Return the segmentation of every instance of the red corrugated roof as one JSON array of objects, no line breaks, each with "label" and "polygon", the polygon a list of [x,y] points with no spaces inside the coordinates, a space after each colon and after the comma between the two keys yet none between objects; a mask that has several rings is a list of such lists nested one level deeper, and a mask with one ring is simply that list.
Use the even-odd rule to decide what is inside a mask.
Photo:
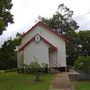
[{"label": "red corrugated roof", "polygon": [[44,23],[40,22],[39,22],[33,26],[33,27],[21,36],[24,37],[25,36],[33,30],[36,30],[34,29],[38,26],[41,26],[45,28],[47,29],[45,30],[48,30],[53,33],[57,36],[58,36],[63,40],[66,42],[69,42],[66,38],[54,31],[46,25]]}]

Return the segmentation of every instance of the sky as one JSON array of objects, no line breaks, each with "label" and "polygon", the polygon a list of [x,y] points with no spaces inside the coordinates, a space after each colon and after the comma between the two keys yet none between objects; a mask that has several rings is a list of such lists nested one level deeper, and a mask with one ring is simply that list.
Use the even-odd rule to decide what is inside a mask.
[{"label": "sky", "polygon": [[9,39],[9,37],[15,37],[15,36],[17,32],[21,33],[25,32],[31,28],[37,21],[38,20],[37,17],[40,16],[47,18],[53,17],[52,16],[57,10],[58,5],[64,3],[66,7],[67,6],[69,9],[70,7],[70,10],[74,11],[73,19],[75,20],[80,27],[79,28],[77,31],[82,30],[90,30],[90,0],[12,0],[13,6],[11,10],[11,12],[14,16],[13,19],[14,17],[14,22],[16,23],[12,24],[9,24],[6,31],[5,30],[1,36],[0,34],[0,45],[2,45],[5,40]]}]

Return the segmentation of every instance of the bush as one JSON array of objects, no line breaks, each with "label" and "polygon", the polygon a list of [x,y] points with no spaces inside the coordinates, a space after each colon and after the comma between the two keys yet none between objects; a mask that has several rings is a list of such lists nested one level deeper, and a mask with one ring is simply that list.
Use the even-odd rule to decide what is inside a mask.
[{"label": "bush", "polygon": [[36,81],[40,81],[40,77],[41,73],[48,73],[48,64],[44,63],[43,62],[41,66],[37,61],[34,61],[29,64],[30,65],[24,64],[21,66],[23,68],[19,68],[17,69],[18,73],[30,73],[35,75],[35,79]]},{"label": "bush", "polygon": [[42,63],[43,72],[46,73],[48,73],[48,64],[44,63]]},{"label": "bush", "polygon": [[79,57],[75,62],[74,64],[75,68],[87,74],[90,74],[90,56],[85,57],[84,55],[83,57]]},{"label": "bush", "polygon": [[40,80],[40,73],[41,69],[40,71],[41,67],[40,64],[38,62],[34,61],[35,62],[31,62],[30,65],[30,70],[33,70],[30,72],[34,73],[35,77],[35,80],[38,81]]}]

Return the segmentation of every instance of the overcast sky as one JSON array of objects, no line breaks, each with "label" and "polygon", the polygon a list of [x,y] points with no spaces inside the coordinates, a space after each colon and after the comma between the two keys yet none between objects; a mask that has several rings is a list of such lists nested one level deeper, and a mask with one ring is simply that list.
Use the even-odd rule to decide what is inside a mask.
[{"label": "overcast sky", "polygon": [[15,23],[13,24],[8,26],[6,31],[4,31],[3,35],[0,36],[0,45],[4,43],[3,42],[4,40],[8,40],[6,39],[11,36],[11,37],[16,36],[14,35],[18,32],[23,33],[21,32],[25,32],[31,28],[36,22],[38,16],[40,15],[40,16],[48,18],[52,16],[57,10],[58,5],[64,3],[66,7],[67,6],[69,9],[70,7],[70,10],[74,11],[74,13],[73,17],[80,27],[77,31],[82,30],[90,30],[90,0],[12,0],[13,6],[11,12],[14,16],[13,19],[14,17],[14,21]]}]

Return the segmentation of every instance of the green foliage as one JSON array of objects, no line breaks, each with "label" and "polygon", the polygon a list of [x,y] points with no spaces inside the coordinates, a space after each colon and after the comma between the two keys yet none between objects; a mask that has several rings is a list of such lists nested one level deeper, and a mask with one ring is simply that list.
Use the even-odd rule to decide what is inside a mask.
[{"label": "green foliage", "polygon": [[48,64],[44,63],[42,63],[43,72],[46,73],[48,73]]},{"label": "green foliage", "polygon": [[44,63],[42,63],[43,68],[48,68],[48,64]]},{"label": "green foliage", "polygon": [[78,57],[83,56],[90,56],[90,30],[85,30],[87,31],[79,31],[78,33],[74,32],[71,32],[66,34],[67,38],[69,38],[70,43],[68,44],[67,45],[67,51],[66,49],[68,57],[67,58],[67,62],[69,65],[73,65],[74,62]]},{"label": "green foliage", "polygon": [[6,30],[7,25],[8,27],[8,23],[13,23],[13,16],[10,12],[10,10],[12,7],[13,6],[11,2],[13,0],[0,0],[0,36],[4,30]]},{"label": "green foliage", "polygon": [[11,37],[9,40],[5,41],[1,48],[0,49],[0,69],[7,69],[16,68],[17,66],[17,57],[16,46],[18,46],[20,44],[21,40],[21,38],[17,38],[17,37],[13,39]]},{"label": "green foliage", "polygon": [[70,32],[75,30],[79,28],[79,27],[76,22],[72,19],[73,11],[69,11],[71,10],[64,5],[65,4],[61,4],[58,6],[58,10],[54,15],[53,13],[53,17],[48,19],[47,19],[43,17],[39,17],[39,20],[43,22],[50,27],[60,34],[62,35],[66,33],[66,32]]},{"label": "green foliage", "polygon": [[69,43],[68,43],[66,48],[67,60],[67,64],[69,65],[73,65],[74,61],[80,56],[79,51],[79,47],[78,46],[80,42],[78,35],[78,33],[74,32],[68,32],[70,33],[66,33],[67,38],[69,39]]},{"label": "green foliage", "polygon": [[80,31],[78,34],[80,41],[79,46],[80,44],[80,49],[79,47],[80,51],[80,54],[83,56],[90,56],[90,30],[85,30],[87,31]]},{"label": "green foliage", "polygon": [[40,69],[40,64],[36,61],[32,61],[34,62],[31,62],[29,66],[30,66],[30,70],[31,69],[35,72],[33,73],[37,73]]},{"label": "green foliage", "polygon": [[[40,64],[36,61],[31,62],[28,66],[27,64],[23,64],[22,67],[24,69],[24,73],[31,73],[35,75],[35,80],[38,81],[40,80],[40,76],[41,68]],[[21,70],[22,72],[22,69]]]},{"label": "green foliage", "polygon": [[48,64],[42,63],[42,68],[40,65],[37,61],[36,57],[35,60],[36,61],[31,62],[28,66],[27,64],[23,64],[22,67],[21,71],[19,72],[23,72],[22,69],[24,69],[24,74],[25,73],[31,73],[35,75],[35,80],[38,81],[40,80],[40,77],[41,73],[44,73],[42,72],[47,73],[48,71]]},{"label": "green foliage", "polygon": [[74,64],[75,68],[87,74],[90,74],[90,56],[84,57],[85,56],[78,58],[75,62]]},{"label": "green foliage", "polygon": [[32,71],[35,75],[35,80],[38,81],[40,80],[40,68],[41,70],[40,64],[35,61],[33,62],[31,62],[30,65],[30,70],[32,70]]}]

